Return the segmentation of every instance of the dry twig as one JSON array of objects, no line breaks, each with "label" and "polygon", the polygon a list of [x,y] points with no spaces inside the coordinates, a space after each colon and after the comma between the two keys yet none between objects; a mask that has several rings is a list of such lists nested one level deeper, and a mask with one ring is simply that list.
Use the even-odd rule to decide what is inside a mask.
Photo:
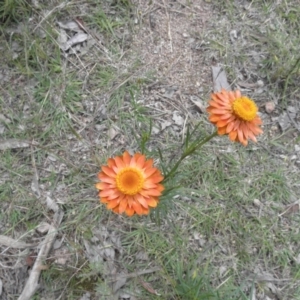
[{"label": "dry twig", "polygon": [[55,214],[51,225],[39,252],[29,277],[23,290],[21,294],[17,300],[30,300],[34,293],[35,293],[39,286],[38,282],[41,271],[44,266],[43,264],[47,257],[50,250],[55,239],[57,234],[58,228],[62,220],[64,213],[59,209]]},{"label": "dry twig", "polygon": [[36,243],[32,244],[28,244],[24,242],[17,240],[13,239],[13,238],[2,235],[0,235],[0,245],[5,246],[11,248],[33,248],[37,246],[37,244]]}]

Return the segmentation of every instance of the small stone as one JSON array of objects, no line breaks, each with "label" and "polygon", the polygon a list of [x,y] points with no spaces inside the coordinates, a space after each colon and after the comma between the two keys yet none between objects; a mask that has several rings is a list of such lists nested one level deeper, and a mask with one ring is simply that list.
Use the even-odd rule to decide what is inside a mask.
[{"label": "small stone", "polygon": [[265,104],[265,109],[268,114],[272,113],[275,109],[275,103],[272,101],[270,101]]},{"label": "small stone", "polygon": [[43,222],[41,223],[40,223],[36,229],[36,231],[42,234],[43,234],[47,233],[50,227],[50,224],[46,223],[47,222]]},{"label": "small stone", "polygon": [[264,86],[264,82],[262,80],[258,80],[257,82],[257,86],[262,87]]},{"label": "small stone", "polygon": [[237,39],[238,35],[237,37],[237,31],[235,30],[231,30],[230,33],[230,37],[233,41],[233,39]]},{"label": "small stone", "polygon": [[262,203],[261,202],[260,200],[256,199],[254,199],[253,202],[254,205],[258,207],[260,207]]}]

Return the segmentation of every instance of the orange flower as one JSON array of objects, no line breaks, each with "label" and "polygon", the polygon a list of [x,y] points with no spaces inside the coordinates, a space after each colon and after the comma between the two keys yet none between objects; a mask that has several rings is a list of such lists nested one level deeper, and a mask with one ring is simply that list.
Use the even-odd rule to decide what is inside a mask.
[{"label": "orange flower", "polygon": [[159,184],[163,179],[161,173],[157,168],[153,167],[153,159],[146,160],[145,156],[139,153],[135,153],[132,157],[126,150],[123,155],[108,159],[107,166],[102,166],[102,170],[98,175],[98,179],[101,181],[95,185],[99,191],[100,202],[106,204],[107,208],[112,210],[116,213],[120,214],[124,212],[129,216],[135,215],[135,213],[139,215],[148,214],[151,207],[156,207],[159,201],[158,197],[161,195],[164,189],[163,185]]},{"label": "orange flower", "polygon": [[207,111],[209,114],[209,119],[218,129],[218,134],[221,135],[228,134],[231,141],[239,142],[245,146],[248,144],[248,140],[250,139],[257,143],[256,136],[263,132],[259,126],[263,122],[257,114],[258,109],[254,101],[247,97],[242,95],[240,91],[227,91],[223,89],[220,92],[212,94]]}]

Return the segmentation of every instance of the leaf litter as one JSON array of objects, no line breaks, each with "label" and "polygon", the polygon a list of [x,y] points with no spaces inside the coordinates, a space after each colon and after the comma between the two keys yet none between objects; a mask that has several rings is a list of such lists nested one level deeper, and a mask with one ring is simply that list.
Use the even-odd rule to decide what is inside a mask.
[{"label": "leaf litter", "polygon": [[[82,27],[79,27],[78,23],[74,21],[69,21],[65,23],[59,22],[56,23],[60,26],[59,35],[57,41],[61,50],[65,52],[67,51],[71,48],[88,40],[89,35],[84,31],[83,31]],[[81,48],[77,48],[78,51]]]}]

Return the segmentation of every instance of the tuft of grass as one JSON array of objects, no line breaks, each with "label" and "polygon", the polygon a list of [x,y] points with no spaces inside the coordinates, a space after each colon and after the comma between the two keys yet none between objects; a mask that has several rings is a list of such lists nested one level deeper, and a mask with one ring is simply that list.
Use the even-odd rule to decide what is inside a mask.
[{"label": "tuft of grass", "polygon": [[23,0],[2,0],[0,3],[0,22],[6,24],[7,24],[11,21],[18,21],[27,16],[30,12],[31,8],[27,1]]}]

